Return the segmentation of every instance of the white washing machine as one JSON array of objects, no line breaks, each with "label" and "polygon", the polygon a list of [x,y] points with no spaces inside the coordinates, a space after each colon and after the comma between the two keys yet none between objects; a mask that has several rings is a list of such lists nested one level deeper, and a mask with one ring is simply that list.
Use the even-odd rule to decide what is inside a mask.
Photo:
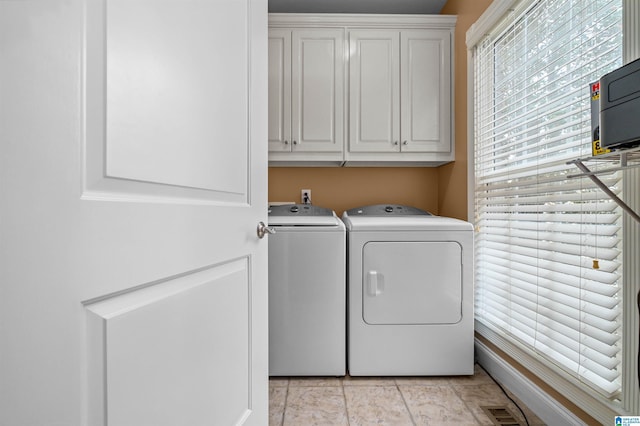
[{"label": "white washing machine", "polygon": [[332,210],[310,205],[295,205],[273,206],[269,208],[268,225],[277,231],[269,237],[269,376],[344,376],[346,372],[346,233],[344,225]]},{"label": "white washing machine", "polygon": [[396,205],[374,205],[349,210],[342,214],[348,233],[348,371],[351,376],[456,375],[472,375],[474,362],[473,273],[473,228],[471,224],[460,220],[436,216],[412,207]]}]

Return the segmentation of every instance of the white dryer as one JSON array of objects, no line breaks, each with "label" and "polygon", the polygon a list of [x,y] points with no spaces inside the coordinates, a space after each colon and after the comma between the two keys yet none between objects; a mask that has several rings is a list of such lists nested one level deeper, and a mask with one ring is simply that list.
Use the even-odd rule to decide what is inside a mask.
[{"label": "white dryer", "polygon": [[473,375],[474,355],[473,278],[473,228],[471,224],[460,220],[436,216],[412,207],[397,205],[374,205],[348,210],[343,214],[348,236],[348,371],[351,376],[420,375]]},{"label": "white dryer", "polygon": [[274,376],[344,376],[346,372],[346,233],[344,225],[332,210],[310,205],[295,205],[273,206],[269,208],[268,223],[276,232],[269,236],[269,375]]}]

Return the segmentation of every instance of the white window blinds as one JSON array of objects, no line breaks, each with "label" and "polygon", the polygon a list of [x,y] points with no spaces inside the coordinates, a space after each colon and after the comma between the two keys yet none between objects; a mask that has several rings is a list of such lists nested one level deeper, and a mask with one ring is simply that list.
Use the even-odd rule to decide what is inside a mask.
[{"label": "white window blinds", "polygon": [[[474,81],[475,219],[478,231],[476,241],[476,319],[532,353],[543,358],[608,397],[614,397],[620,390],[620,270],[621,211],[588,178],[567,180],[566,175],[578,173],[574,166],[566,164],[568,160],[591,155],[589,82],[622,65],[622,6],[620,0],[540,0],[511,11],[494,34],[489,34],[476,45],[474,53]],[[620,193],[620,176],[613,174],[602,178],[616,193]]]}]

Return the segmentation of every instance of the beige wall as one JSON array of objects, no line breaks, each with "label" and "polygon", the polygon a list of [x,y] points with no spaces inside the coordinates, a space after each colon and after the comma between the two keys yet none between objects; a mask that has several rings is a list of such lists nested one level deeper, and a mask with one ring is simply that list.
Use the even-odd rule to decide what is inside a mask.
[{"label": "beige wall", "polygon": [[456,159],[454,163],[443,166],[438,169],[438,191],[439,195],[438,202],[440,215],[454,217],[469,220],[473,218],[467,218],[467,185],[468,157],[467,142],[467,60],[466,33],[469,28],[493,1],[491,0],[448,0],[442,10],[442,14],[457,15],[457,23],[455,33],[455,52],[454,59],[455,75],[454,80],[455,130],[455,139]]},{"label": "beige wall", "polygon": [[344,210],[364,205],[388,203],[410,205],[438,214],[438,201],[437,168],[352,168],[348,167],[338,168],[293,168],[282,167],[269,169],[269,201],[291,201],[300,203],[300,189],[311,189],[312,204],[333,209],[340,216]]},{"label": "beige wall", "polygon": [[466,58],[465,35],[468,28],[486,8],[492,0],[449,0],[441,13],[458,15],[458,20],[455,37],[455,57],[454,61],[455,73],[455,140],[456,158],[454,163],[437,168],[422,167],[346,168],[331,167],[321,168],[305,167],[299,168],[273,167],[269,168],[269,202],[288,201],[300,202],[300,189],[312,189],[312,202],[320,206],[330,208],[340,214],[347,209],[369,204],[392,203],[411,205],[431,212],[435,214],[467,220],[467,161],[466,112],[467,108],[466,79]]}]

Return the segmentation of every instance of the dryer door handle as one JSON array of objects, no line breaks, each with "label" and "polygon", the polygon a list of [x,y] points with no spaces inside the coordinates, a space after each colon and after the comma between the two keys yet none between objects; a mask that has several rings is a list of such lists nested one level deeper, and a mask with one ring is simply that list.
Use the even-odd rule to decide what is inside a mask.
[{"label": "dryer door handle", "polygon": [[378,296],[382,294],[384,290],[384,276],[376,271],[372,270],[367,272],[368,287],[368,291],[370,296],[374,297]]}]

